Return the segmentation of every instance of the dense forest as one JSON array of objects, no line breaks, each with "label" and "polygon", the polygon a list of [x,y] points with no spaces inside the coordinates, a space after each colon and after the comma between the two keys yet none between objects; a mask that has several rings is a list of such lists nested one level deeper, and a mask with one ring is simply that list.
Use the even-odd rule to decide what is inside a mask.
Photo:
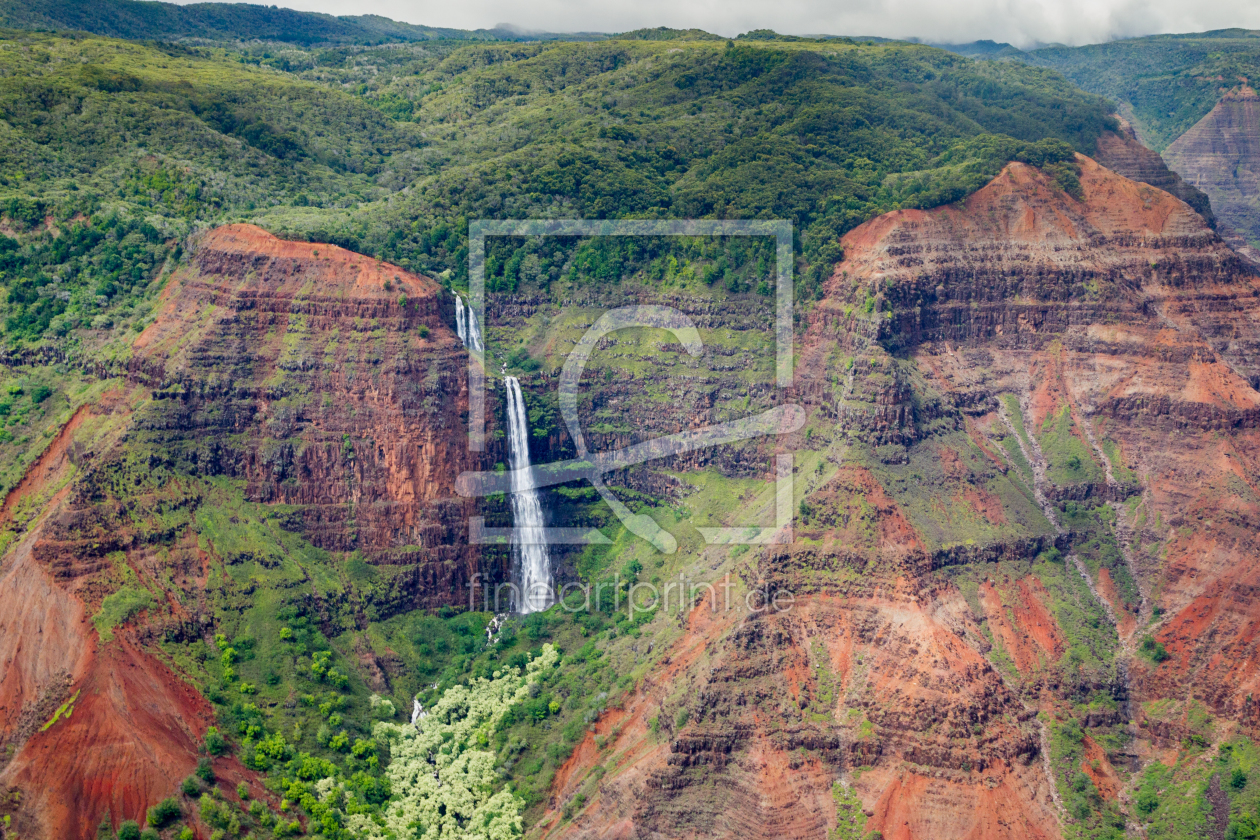
[{"label": "dense forest", "polygon": [[7,0],[0,4],[0,25],[14,28],[79,31],[135,40],[177,41],[183,39],[224,41],[253,40],[311,45],[348,44],[364,45],[444,39],[465,40],[518,40],[520,34],[505,30],[483,30],[473,31],[412,25],[373,15],[340,16],[303,12],[267,5],[240,3],[198,3],[183,5],[132,0],[36,0],[32,3]]},{"label": "dense forest", "polygon": [[351,47],[145,45],[97,37],[11,32],[0,46],[0,103],[5,141],[0,153],[5,340],[9,345],[107,339],[111,330],[138,329],[144,313],[134,305],[183,236],[199,225],[250,219],[282,234],[331,241],[463,284],[466,220],[478,217],[788,218],[796,225],[806,296],[838,256],[837,237],[863,220],[895,207],[926,207],[955,200],[984,184],[1009,159],[1052,166],[1070,189],[1072,150],[1087,152],[1110,120],[1105,101],[1082,94],[1052,72],[1023,65],[977,62],[922,46],[860,44],[849,41],[659,40],[659,31],[598,43],[463,44],[450,41]]},{"label": "dense forest", "polygon": [[1080,47],[1053,46],[1031,51],[1019,59],[1057,70],[1081,88],[1106,97],[1120,105],[1125,116],[1135,123],[1147,145],[1160,152],[1211,110],[1223,92],[1250,80],[1253,84],[1260,69],[1260,33],[1242,29],[1229,29],[1186,35],[1158,35]]}]

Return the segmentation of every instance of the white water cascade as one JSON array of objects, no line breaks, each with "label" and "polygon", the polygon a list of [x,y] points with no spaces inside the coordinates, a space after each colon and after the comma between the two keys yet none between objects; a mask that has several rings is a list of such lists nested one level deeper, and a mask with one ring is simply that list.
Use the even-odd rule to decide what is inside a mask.
[{"label": "white water cascade", "polygon": [[517,378],[505,377],[507,396],[510,466],[513,471],[511,505],[516,529],[521,538],[513,541],[513,579],[520,587],[519,613],[526,614],[542,610],[551,604],[553,584],[540,500],[534,485],[528,446],[528,422],[520,386]]},{"label": "white water cascade", "polygon": [[463,345],[467,348],[467,334],[465,312],[465,308],[461,297],[455,293],[456,303],[456,326],[457,334]]},{"label": "white water cascade", "polygon": [[423,707],[419,700],[418,695],[413,697],[413,707],[410,721],[413,726],[426,714],[423,709]]},{"label": "white water cascade", "polygon": [[456,294],[456,324],[457,334],[464,346],[480,352],[484,351],[482,343],[480,330],[474,312],[470,306],[466,307],[460,295]]}]

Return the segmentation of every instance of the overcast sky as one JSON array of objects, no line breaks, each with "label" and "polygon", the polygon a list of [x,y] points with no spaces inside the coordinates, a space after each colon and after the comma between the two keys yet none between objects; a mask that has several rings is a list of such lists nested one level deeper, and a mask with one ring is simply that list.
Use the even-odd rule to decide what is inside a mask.
[{"label": "overcast sky", "polygon": [[591,31],[612,32],[650,26],[695,27],[730,36],[755,28],[769,28],[788,34],[874,35],[899,38],[914,37],[931,42],[963,42],[986,38],[1025,46],[1056,42],[1077,45],[1136,35],[1243,27],[1260,29],[1260,0],[927,0],[604,0],[533,0],[527,3],[497,0],[276,0],[277,5],[341,15],[373,13],[412,23],[473,29],[508,23],[530,29],[560,32]]}]

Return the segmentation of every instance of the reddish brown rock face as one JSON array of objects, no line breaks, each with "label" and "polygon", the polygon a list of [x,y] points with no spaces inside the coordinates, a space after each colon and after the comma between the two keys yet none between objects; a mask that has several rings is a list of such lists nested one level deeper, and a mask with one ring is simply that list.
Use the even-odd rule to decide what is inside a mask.
[{"label": "reddish brown rock face", "polygon": [[1202,191],[1188,183],[1176,172],[1171,170],[1159,154],[1141,144],[1130,123],[1116,116],[1120,129],[1115,132],[1108,131],[1101,134],[1097,142],[1094,158],[1099,164],[1128,179],[1159,188],[1184,201],[1203,216],[1208,225],[1215,227],[1216,219],[1211,207],[1209,197]]},{"label": "reddish brown rock face", "polygon": [[[1197,697],[1228,725],[1254,733],[1257,711],[1246,699],[1256,688],[1260,608],[1250,596],[1260,574],[1260,392],[1260,280],[1190,206],[1171,195],[1080,158],[1082,198],[1066,196],[1040,172],[1018,163],[962,203],[929,211],[898,211],[868,222],[844,237],[845,253],[800,342],[797,393],[837,429],[828,453],[843,463],[846,451],[868,466],[847,465],[805,488],[811,512],[797,521],[797,544],[761,553],[749,584],[805,596],[791,613],[712,620],[698,609],[665,674],[642,689],[607,730],[610,744],[580,749],[554,786],[549,837],[825,837],[838,818],[828,793],[836,778],[849,779],[862,804],[861,828],[892,839],[1061,837],[1056,772],[1085,772],[1105,801],[1127,796],[1114,766],[1179,738],[1167,722],[1140,721],[1132,753],[1107,755],[1089,728],[1120,725],[1145,699]],[[1065,771],[1053,771],[1037,714],[1065,720],[1076,701],[1102,690],[1119,701],[1084,717],[1083,757]],[[1071,582],[1106,626],[1108,667],[1093,671],[1070,664],[1081,628],[1065,625],[1061,603]],[[558,818],[592,767],[607,768],[594,799],[567,823]],[[1172,658],[1162,666],[1136,654],[1139,630],[1165,643]],[[672,721],[682,701],[691,711],[682,730],[647,734],[647,720]],[[1110,568],[1091,554],[1102,541],[1114,546]],[[1092,532],[1080,509],[1108,524]]]},{"label": "reddish brown rock face", "polygon": [[1170,145],[1162,154],[1170,167],[1210,197],[1214,210],[1223,224],[1222,233],[1243,252],[1253,259],[1260,257],[1256,244],[1260,238],[1260,98],[1250,86],[1243,85],[1222,97],[1213,110]]},{"label": "reddish brown rock face", "polygon": [[[178,477],[238,481],[248,501],[286,507],[285,528],[332,552],[358,551],[368,563],[403,566],[378,608],[383,613],[464,602],[481,554],[468,544],[466,520],[473,504],[456,496],[453,483],[461,471],[474,467],[467,450],[466,354],[450,327],[452,302],[433,281],[334,246],[282,241],[254,226],[233,225],[203,234],[190,260],[171,277],[153,322],[136,340],[117,389],[80,410],[5,502],[0,523],[25,499],[44,498],[48,504],[0,573],[0,737],[15,753],[0,772],[0,788],[20,790],[22,800],[5,799],[22,836],[87,837],[106,815],[117,825],[170,794],[197,764],[197,748],[214,716],[209,703],[146,650],[156,631],[196,639],[208,631],[197,600],[210,562],[238,562],[189,535],[136,527],[159,509],[195,511],[200,502],[196,483],[131,492],[118,484],[158,468]],[[151,612],[142,638],[136,628],[118,628],[115,640],[103,644],[89,619],[113,587],[105,579],[120,561],[156,592],[171,586],[187,590]],[[75,430],[89,421],[104,429],[89,452],[75,449]],[[229,787],[254,775],[233,761],[224,761],[219,774]],[[41,731],[60,705],[74,699],[73,715]],[[68,485],[74,462],[83,475]]]},{"label": "reddish brown rock face", "polygon": [[[131,369],[155,385],[158,397],[177,401],[174,414],[189,425],[179,432],[211,442],[209,468],[246,479],[252,500],[300,506],[304,533],[315,544],[331,550],[359,549],[390,563],[391,551],[407,544],[431,549],[445,560],[472,559],[451,546],[466,544],[466,505],[454,493],[454,480],[468,466],[466,356],[450,327],[452,303],[431,280],[334,246],[283,241],[247,224],[211,230],[199,245],[192,267],[176,274],[167,289],[168,303],[153,325],[138,337]],[[244,446],[227,449],[216,437],[247,434]],[[356,509],[352,525],[344,515],[347,503]]]}]

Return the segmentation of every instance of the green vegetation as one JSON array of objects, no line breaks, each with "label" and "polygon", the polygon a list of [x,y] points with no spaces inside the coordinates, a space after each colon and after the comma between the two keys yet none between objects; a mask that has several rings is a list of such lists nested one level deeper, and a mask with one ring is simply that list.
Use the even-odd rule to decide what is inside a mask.
[{"label": "green vegetation", "polygon": [[1085,753],[1084,742],[1087,736],[1075,719],[1049,725],[1051,761],[1056,777],[1056,784],[1069,820],[1064,836],[1105,840],[1121,840],[1126,837],[1124,815],[1114,800],[1104,800],[1093,780],[1082,768]]},{"label": "green vegetation", "polygon": [[[1044,168],[1067,193],[1080,190],[1073,161],[1109,124],[1106,104],[1036,67],[975,62],[923,46],[779,38],[763,31],[731,42],[695,32],[651,31],[597,43],[378,44],[338,27],[386,24],[302,18],[315,27],[295,45],[161,46],[15,32],[0,43],[0,217],[0,312],[11,371],[0,397],[0,473],[9,488],[63,423],[122,371],[191,235],[221,221],[252,220],[283,234],[337,243],[465,287],[468,220],[481,217],[786,218],[794,222],[798,288],[807,302],[841,256],[838,236],[882,211],[962,199],[1015,159]],[[554,774],[605,710],[621,701],[681,630],[667,607],[627,615],[623,601],[636,580],[668,581],[703,545],[691,521],[721,525],[735,511],[773,515],[773,488],[759,476],[734,478],[715,468],[658,474],[661,492],[635,474],[613,491],[630,507],[679,532],[679,557],[661,558],[616,525],[589,486],[548,491],[565,520],[606,527],[612,542],[571,557],[581,579],[596,586],[593,612],[555,610],[507,621],[490,640],[491,604],[418,611],[414,564],[379,563],[352,546],[331,550],[302,537],[303,507],[258,501],[240,474],[206,464],[236,455],[234,436],[208,443],[176,433],[186,402],[125,393],[132,420],[87,418],[69,451],[94,451],[91,485],[104,533],[131,535],[154,556],[141,575],[118,550],[97,580],[108,594],[93,620],[102,640],[146,608],[155,620],[195,608],[214,638],[168,633],[159,642],[163,656],[214,702],[217,718],[200,747],[206,756],[234,755],[283,802],[222,794],[207,758],[147,820],[172,835],[194,813],[220,836],[284,837],[308,829],[325,838],[443,833],[458,819],[482,820],[487,833],[512,835],[544,808]],[[586,374],[661,408],[731,420],[768,406],[774,254],[771,242],[736,238],[551,239],[499,237],[487,244],[486,275],[491,295],[527,292],[541,301],[519,325],[485,327],[490,345],[513,372],[545,381],[605,302],[662,294],[731,306],[736,317],[700,325],[706,347],[724,369],[678,354],[677,342],[658,330],[625,331],[593,358]],[[931,551],[951,551],[1051,533],[1031,494],[1031,469],[1008,437],[1009,473],[950,419],[924,424],[928,445],[853,449],[853,458],[888,489]],[[975,599],[981,574],[1041,580],[1066,647],[1050,668],[1078,704],[1103,704],[1096,687],[1114,683],[1116,636],[1078,575],[1053,550],[1032,561],[943,570]],[[880,544],[880,511],[859,487],[837,505],[805,498],[809,481],[831,479],[827,428],[814,428],[797,466],[803,526],[844,529],[858,551]],[[1038,433],[1057,477],[1089,481],[1097,466],[1060,415]],[[609,438],[643,432],[621,404],[590,398],[590,434]],[[1079,514],[1098,534],[1082,555],[1126,589],[1101,512]],[[651,719],[654,739],[703,722],[701,709],[675,697]],[[540,442],[564,435],[553,397],[527,392],[530,427]],[[281,10],[195,9],[211,38]],[[1083,823],[1110,831],[1113,817],[1085,784],[1072,799]],[[837,786],[838,837],[863,837],[856,794]],[[664,380],[684,378],[717,394],[708,405],[684,406]],[[822,671],[811,715],[832,715],[842,681]],[[577,814],[616,755],[609,755],[562,813]],[[297,316],[276,348],[287,366],[304,337]],[[330,451],[351,461],[374,443],[343,434]],[[91,27],[124,6],[116,1],[79,10]],[[449,790],[429,786],[428,757],[452,772]],[[167,32],[164,7],[146,7],[145,32]],[[418,732],[403,724],[416,696],[430,713]],[[315,410],[293,395],[272,403],[294,415]],[[97,447],[129,422],[126,446]],[[851,720],[858,740],[875,735],[865,718]],[[1060,760],[1081,748],[1065,729]],[[907,359],[893,373],[923,382]],[[488,519],[507,514],[501,499],[489,501]],[[284,430],[265,446],[294,446]],[[47,725],[73,713],[73,697]]]},{"label": "green vegetation", "polygon": [[1155,664],[1160,664],[1168,659],[1169,655],[1163,643],[1155,641],[1150,635],[1143,637],[1138,647],[1139,652],[1146,656]]},{"label": "green vegetation", "polygon": [[[1251,840],[1260,834],[1260,786],[1254,779],[1260,751],[1248,738],[1236,737],[1222,743],[1211,760],[1202,760],[1200,749],[1184,754],[1172,767],[1156,760],[1150,763],[1140,777],[1135,802],[1140,820],[1146,824],[1147,836],[1156,840],[1180,840],[1208,836],[1223,836],[1231,840]],[[1223,803],[1228,822],[1223,827],[1216,821],[1216,803]]]},{"label": "green vegetation", "polygon": [[180,818],[182,811],[178,801],[173,798],[168,798],[149,809],[147,816],[147,824],[157,829],[166,828]]},{"label": "green vegetation", "polygon": [[1047,476],[1052,483],[1060,486],[1089,482],[1097,483],[1103,481],[1103,472],[1082,432],[1078,428],[1070,406],[1064,405],[1057,411],[1048,414],[1037,431],[1038,441],[1047,462]]},{"label": "green vegetation", "polygon": [[[270,213],[266,223],[319,240],[348,228],[362,230],[361,248],[410,261],[434,273],[450,268],[458,284],[464,270],[458,218],[495,217],[504,206],[517,216],[752,218],[763,214],[792,220],[800,230],[804,258],[820,270],[835,260],[834,237],[874,214],[901,206],[928,206],[959,198],[986,182],[1008,160],[1023,156],[1053,167],[1071,147],[1041,141],[1051,137],[1088,151],[1108,120],[1101,100],[1082,99],[1052,77],[1022,67],[978,64],[936,50],[902,45],[871,47],[842,42],[741,41],[730,47],[709,40],[470,47],[454,52],[426,73],[401,78],[363,94],[369,101],[405,99],[416,104],[413,119],[432,143],[426,157],[444,166],[416,183],[407,199],[387,207],[349,214]],[[805,290],[821,275],[806,273]]]},{"label": "green vegetation", "polygon": [[847,784],[836,782],[832,788],[832,794],[836,809],[837,825],[828,835],[829,840],[867,840],[871,836],[863,831],[866,819],[860,798]]},{"label": "green vegetation", "polygon": [[94,615],[92,620],[102,641],[110,641],[112,637],[112,629],[124,623],[136,613],[150,607],[153,600],[151,594],[146,590],[123,586],[105,598],[98,613]]},{"label": "green vegetation", "polygon": [[[1056,549],[1049,549],[1032,561],[1004,561],[983,565],[969,564],[942,569],[939,573],[961,589],[977,618],[986,614],[979,601],[978,588],[986,580],[994,582],[1006,608],[1020,595],[1012,585],[1030,576],[1045,589],[1047,606],[1063,639],[1064,649],[1057,659],[1049,659],[1040,667],[1054,669],[1054,678],[1068,699],[1085,706],[1111,702],[1096,693],[1098,687],[1118,685],[1114,656],[1119,642],[1115,629],[1079,574]],[[1041,678],[1035,674],[1019,675],[997,639],[989,638],[994,647],[990,656],[1006,678],[1017,684],[1029,679],[1034,683]]]},{"label": "green vegetation", "polygon": [[[532,216],[789,218],[798,227],[807,295],[839,256],[834,237],[880,211],[952,201],[979,187],[1008,160],[1024,159],[1048,169],[1072,190],[1071,148],[1089,151],[1108,121],[1103,101],[1080,94],[1051,73],[1025,66],[978,63],[926,47],[802,41],[631,40],[428,48],[292,48],[290,73],[245,49],[155,47],[98,38],[11,32],[0,46],[0,98],[9,138],[0,154],[0,210],[10,230],[0,242],[0,276],[8,342],[51,343],[87,350],[144,325],[151,287],[196,221],[251,218],[282,232],[342,244],[461,282],[466,268],[465,219],[503,215]],[[561,276],[611,277],[621,259],[603,244],[570,258],[522,247],[496,261],[491,276],[506,284]],[[765,290],[737,255],[704,278],[730,292]]]},{"label": "green vegetation", "polygon": [[1144,142],[1160,152],[1213,108],[1223,88],[1235,86],[1243,79],[1255,79],[1260,68],[1260,47],[1253,32],[1237,28],[1187,35],[1160,35],[1115,41],[1082,47],[1048,46],[1020,57],[1024,60],[1059,71],[1083,89],[1120,103],[1124,113],[1134,119]]},{"label": "green vegetation", "polygon": [[1090,505],[1068,501],[1061,504],[1060,523],[1077,535],[1073,547],[1096,583],[1100,582],[1104,572],[1109,577],[1120,602],[1117,606],[1135,614],[1138,610],[1141,602],[1140,591],[1115,536],[1116,510],[1107,504]]},{"label": "green vegetation", "polygon": [[73,712],[75,703],[78,699],[81,692],[81,688],[65,703],[58,707],[51,719],[42,726],[40,731],[46,731],[63,718],[69,719]]},{"label": "green vegetation", "polygon": [[441,38],[468,40],[513,40],[521,36],[501,29],[470,31],[412,25],[377,16],[332,16],[254,4],[197,4],[188,6],[133,0],[35,0],[29,3],[7,4],[0,12],[0,25],[25,29],[75,30],[129,39],[175,41],[183,39],[206,39],[226,41],[255,40],[301,44],[379,44],[387,42],[428,41]]}]

